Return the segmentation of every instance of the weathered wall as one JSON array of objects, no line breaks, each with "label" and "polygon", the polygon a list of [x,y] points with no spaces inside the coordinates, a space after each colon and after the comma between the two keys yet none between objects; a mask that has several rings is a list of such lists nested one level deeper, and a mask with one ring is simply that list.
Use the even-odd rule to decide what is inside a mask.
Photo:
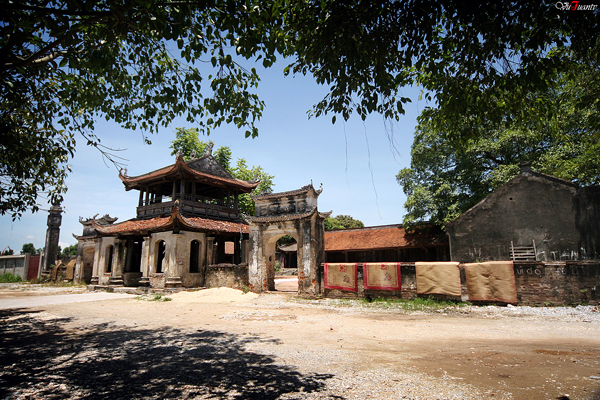
[{"label": "weathered wall", "polygon": [[0,256],[0,275],[8,273],[12,274],[16,276],[20,276],[23,280],[27,280],[28,267],[30,254],[18,255]]},{"label": "weathered wall", "polygon": [[249,288],[248,271],[248,265],[220,264],[217,265],[212,265],[207,267],[205,282],[205,286],[210,288],[219,287],[227,287],[241,290]]},{"label": "weathered wall", "polygon": [[[250,247],[254,250],[251,253],[254,258],[250,260],[250,264],[252,279],[250,286],[251,290],[259,292],[262,291],[274,290],[275,264],[277,260],[276,255],[276,243],[278,239],[285,235],[291,235],[298,243],[298,259],[301,260],[303,256],[302,250],[303,246],[302,225],[301,221],[284,221],[270,224],[262,224],[251,228],[251,243]],[[303,266],[299,266],[299,273]]]},{"label": "weathered wall", "polygon": [[[583,303],[596,305],[600,304],[600,261],[568,261],[566,262],[522,262],[514,264],[518,304],[525,305],[570,305]],[[417,297],[416,275],[414,263],[401,263],[401,276],[402,286],[400,291],[364,290],[362,267],[359,263],[358,272],[358,292],[353,292],[328,289],[324,289],[324,277],[323,266],[318,270],[321,281],[321,296],[336,298],[363,298],[368,295],[372,297],[411,299]],[[463,266],[461,266],[462,301],[469,301],[468,294]]]},{"label": "weathered wall", "polygon": [[517,246],[532,246],[532,240],[536,244],[538,261],[560,261],[584,259],[599,253],[598,241],[600,240],[600,197],[597,188],[579,188],[574,184],[545,175],[530,172],[519,175],[497,190],[446,227],[450,240],[451,260],[462,262],[470,262],[494,260],[510,260],[511,241]]},{"label": "weathered wall", "polygon": [[526,304],[549,305],[559,305],[583,303],[599,304],[600,296],[600,262],[576,262],[568,261],[563,263],[523,262],[515,266],[515,274],[519,303]]},{"label": "weathered wall", "polygon": [[579,247],[582,252],[579,256],[600,259],[600,187],[595,186],[580,189],[577,201],[576,214],[576,227],[578,231],[584,233],[579,243]]}]

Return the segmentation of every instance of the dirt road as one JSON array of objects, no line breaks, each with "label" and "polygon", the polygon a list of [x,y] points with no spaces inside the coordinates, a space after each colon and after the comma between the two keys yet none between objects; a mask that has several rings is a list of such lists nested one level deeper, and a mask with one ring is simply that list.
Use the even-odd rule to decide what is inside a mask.
[{"label": "dirt road", "polygon": [[[474,307],[430,313],[377,309],[367,304],[351,305],[343,301],[309,301],[294,299],[291,294],[245,294],[227,289],[172,295],[172,301],[149,301],[130,298],[67,304],[58,304],[0,311],[0,398],[89,398],[314,399],[558,399],[600,399],[600,323],[600,314],[592,308],[551,310],[503,309],[496,307]],[[0,303],[21,294],[0,289]]]}]

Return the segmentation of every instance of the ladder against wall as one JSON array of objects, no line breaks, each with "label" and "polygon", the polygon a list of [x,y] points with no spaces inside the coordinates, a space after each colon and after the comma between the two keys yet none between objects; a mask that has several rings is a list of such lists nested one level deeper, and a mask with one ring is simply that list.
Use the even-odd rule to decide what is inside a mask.
[{"label": "ladder against wall", "polygon": [[514,246],[513,240],[511,243],[511,247],[510,251],[511,255],[511,259],[514,261],[536,261],[537,259],[536,255],[537,253],[536,249],[535,240],[532,240],[532,246]]}]

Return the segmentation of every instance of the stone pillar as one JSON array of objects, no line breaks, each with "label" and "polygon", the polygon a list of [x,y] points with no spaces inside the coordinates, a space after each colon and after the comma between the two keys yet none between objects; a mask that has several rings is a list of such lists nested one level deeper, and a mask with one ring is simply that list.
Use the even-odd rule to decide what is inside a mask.
[{"label": "stone pillar", "polygon": [[83,267],[84,263],[83,258],[83,244],[84,242],[78,238],[78,242],[77,255],[73,283],[76,284],[80,283],[83,279]]},{"label": "stone pillar", "polygon": [[94,239],[95,244],[94,247],[94,256],[93,269],[91,281],[90,285],[97,285],[99,284],[100,264],[100,259],[102,258],[100,253],[101,245],[101,238],[96,238],[98,239]]},{"label": "stone pillar", "polygon": [[112,268],[111,275],[109,279],[109,285],[114,286],[124,286],[123,278],[124,256],[125,251],[122,240],[115,240],[113,247],[113,253]]},{"label": "stone pillar", "polygon": [[[185,251],[187,243],[186,242],[186,234],[173,234],[171,241],[167,243],[167,253],[165,259],[169,260],[165,269],[165,288],[175,288],[182,287],[182,282],[181,277],[183,273],[184,265],[186,265],[186,261],[189,262],[189,253]],[[187,261],[185,256],[187,253]]]},{"label": "stone pillar", "polygon": [[268,290],[265,258],[263,251],[263,235],[262,230],[258,227],[251,225],[250,230],[249,278],[249,282],[250,290],[254,292],[262,292]]},{"label": "stone pillar", "polygon": [[55,264],[58,251],[58,245],[62,218],[61,214],[63,210],[59,205],[54,205],[50,208],[47,223],[47,230],[44,253],[44,270],[49,271],[51,265]]},{"label": "stone pillar", "polygon": [[213,256],[214,254],[213,248],[214,250],[214,237],[207,237],[206,240],[206,265],[208,266],[216,264]]},{"label": "stone pillar", "polygon": [[149,273],[150,268],[149,267],[149,250],[151,239],[150,237],[143,237],[142,247],[141,262],[140,268],[142,272],[142,276],[138,285],[147,287],[150,286]]}]

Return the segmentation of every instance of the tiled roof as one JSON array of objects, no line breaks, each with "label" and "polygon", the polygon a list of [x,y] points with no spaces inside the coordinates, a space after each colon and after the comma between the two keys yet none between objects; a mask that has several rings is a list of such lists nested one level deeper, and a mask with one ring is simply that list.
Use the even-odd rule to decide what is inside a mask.
[{"label": "tiled roof", "polygon": [[[272,215],[261,217],[242,215],[243,219],[249,223],[257,223],[255,224],[264,223],[280,222],[287,221],[291,221],[298,220],[311,217],[317,210],[316,206],[309,211],[304,213],[292,213],[288,214]],[[318,214],[321,216],[321,213]]]},{"label": "tiled roof", "polygon": [[149,181],[153,181],[160,177],[165,176],[178,171],[183,171],[193,176],[210,180],[214,182],[237,187],[244,190],[245,192],[249,192],[258,186],[260,182],[250,182],[241,180],[234,178],[227,178],[211,174],[191,168],[183,159],[181,155],[178,155],[175,163],[171,165],[148,173],[133,177],[126,176],[119,172],[119,177],[123,182],[127,189],[132,189]]},{"label": "tiled roof", "polygon": [[396,248],[404,248],[445,245],[448,241],[446,236],[442,231],[428,229],[406,233],[404,228],[400,225],[388,225],[386,226],[352,229],[325,231],[325,251],[353,251]]},{"label": "tiled roof", "polygon": [[317,196],[322,192],[323,189],[315,190],[311,182],[311,184],[302,187],[302,188],[295,190],[283,192],[265,194],[261,194],[251,197],[256,200],[276,199],[285,197],[294,196],[307,193],[311,190],[313,190]]},{"label": "tiled roof", "polygon": [[143,234],[149,232],[157,232],[171,230],[177,226],[183,230],[203,231],[207,232],[222,233],[249,233],[248,225],[242,222],[225,221],[208,219],[199,217],[185,217],[180,214],[179,207],[174,207],[170,216],[166,217],[157,217],[149,219],[134,219],[108,226],[103,226],[93,223],[94,229],[102,234],[107,235]]},{"label": "tiled roof", "polygon": [[109,235],[114,234],[134,233],[138,232],[155,231],[161,230],[162,228],[167,229],[171,222],[171,217],[158,217],[154,218],[141,220],[134,219],[107,226],[101,226],[94,223],[94,229],[100,233]]},{"label": "tiled roof", "polygon": [[190,227],[203,230],[220,233],[240,233],[240,229],[242,233],[249,233],[249,229],[248,225],[242,222],[224,221],[218,220],[214,220],[203,218],[198,217],[188,218],[184,217],[183,219],[188,223]]},{"label": "tiled roof", "polygon": [[297,252],[297,243],[293,243],[285,246],[280,246],[278,247],[279,251],[288,252]]}]

